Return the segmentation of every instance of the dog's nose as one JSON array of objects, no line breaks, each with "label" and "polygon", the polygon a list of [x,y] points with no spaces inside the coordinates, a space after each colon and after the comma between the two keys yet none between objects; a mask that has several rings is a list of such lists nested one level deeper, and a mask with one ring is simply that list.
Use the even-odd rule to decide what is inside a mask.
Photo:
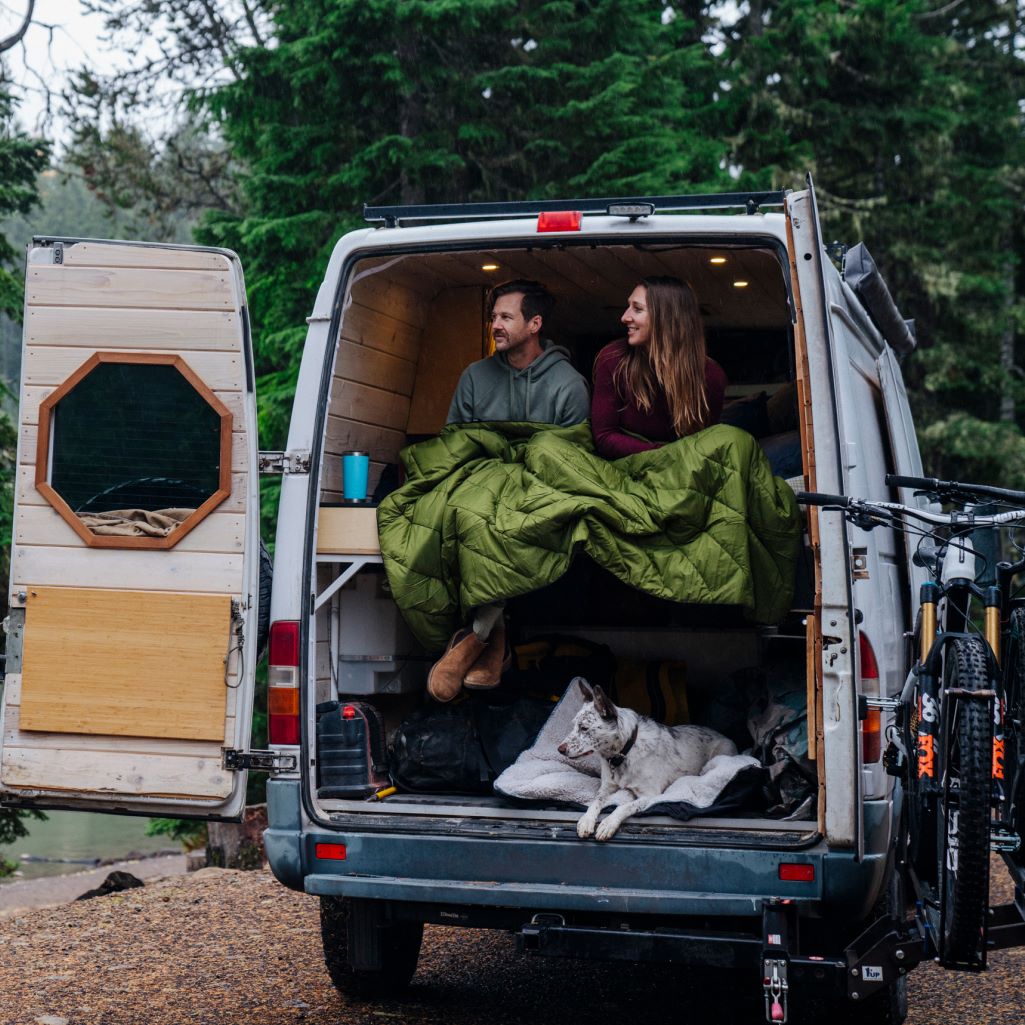
[{"label": "dog's nose", "polygon": [[567,746],[565,743],[561,743],[557,749],[560,754],[565,755],[567,754]]}]

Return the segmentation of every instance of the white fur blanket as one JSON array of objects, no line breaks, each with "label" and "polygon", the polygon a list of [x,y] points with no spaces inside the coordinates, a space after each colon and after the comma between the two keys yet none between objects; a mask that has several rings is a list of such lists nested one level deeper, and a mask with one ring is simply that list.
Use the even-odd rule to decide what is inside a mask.
[{"label": "white fur blanket", "polygon": [[[532,745],[494,781],[494,791],[500,795],[518,800],[568,803],[585,807],[597,796],[600,779],[600,758],[594,754],[573,760],[558,753],[558,746],[568,733],[573,719],[584,700],[575,679],[568,687]],[[684,819],[712,811],[726,787],[746,771],[756,785],[764,772],[757,759],[746,755],[720,755],[713,758],[704,766],[700,775],[677,778],[661,795],[648,797],[639,813],[661,813]],[[609,807],[634,799],[632,794],[621,790],[611,797]]]}]

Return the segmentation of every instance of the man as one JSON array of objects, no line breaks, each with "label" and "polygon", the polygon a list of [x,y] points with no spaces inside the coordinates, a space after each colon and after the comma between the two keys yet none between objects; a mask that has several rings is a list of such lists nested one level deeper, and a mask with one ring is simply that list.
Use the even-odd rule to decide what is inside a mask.
[{"label": "man", "polygon": [[586,421],[590,411],[589,391],[585,378],[571,366],[567,349],[541,338],[541,332],[554,304],[553,298],[541,284],[527,280],[514,280],[495,287],[490,296],[490,319],[495,351],[492,356],[472,364],[463,371],[452,400],[448,416],[449,424],[479,421],[523,421],[568,426]]},{"label": "man", "polygon": [[[495,287],[490,294],[490,322],[495,354],[464,369],[452,400],[448,416],[448,423],[515,421],[569,426],[586,421],[591,407],[586,379],[570,365],[568,350],[540,337],[555,300],[541,284],[528,280],[513,280]],[[496,603],[476,608],[472,625],[454,634],[444,655],[432,668],[428,678],[428,691],[437,701],[451,701],[464,685],[470,690],[496,687],[509,658],[502,604]]]}]

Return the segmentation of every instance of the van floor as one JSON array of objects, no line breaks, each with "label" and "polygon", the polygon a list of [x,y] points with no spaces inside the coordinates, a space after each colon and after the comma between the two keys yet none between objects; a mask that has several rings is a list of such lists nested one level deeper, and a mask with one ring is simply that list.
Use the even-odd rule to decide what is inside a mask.
[{"label": "van floor", "polygon": [[[402,794],[380,801],[319,800],[320,807],[332,814],[337,811],[406,814],[472,814],[476,817],[576,822],[582,811],[554,805],[519,806],[499,796],[488,795]],[[642,825],[655,825],[663,827],[720,828],[742,828],[756,825],[759,830],[778,830],[782,832],[815,829],[815,820],[778,820],[756,811],[733,817],[697,816],[687,821],[663,815],[641,815],[627,821]]]}]

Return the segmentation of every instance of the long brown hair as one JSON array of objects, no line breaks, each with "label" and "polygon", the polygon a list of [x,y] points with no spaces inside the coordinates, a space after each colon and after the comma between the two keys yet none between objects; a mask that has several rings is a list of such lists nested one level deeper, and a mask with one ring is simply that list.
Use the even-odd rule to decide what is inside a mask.
[{"label": "long brown hair", "polygon": [[644,413],[650,412],[659,385],[664,391],[676,434],[682,438],[706,426],[710,411],[706,393],[706,369],[707,355],[703,324],[696,297],[690,285],[672,276],[645,277],[639,284],[645,288],[649,323],[649,340],[646,345],[631,347],[614,372],[613,379],[621,395],[630,395]]}]

